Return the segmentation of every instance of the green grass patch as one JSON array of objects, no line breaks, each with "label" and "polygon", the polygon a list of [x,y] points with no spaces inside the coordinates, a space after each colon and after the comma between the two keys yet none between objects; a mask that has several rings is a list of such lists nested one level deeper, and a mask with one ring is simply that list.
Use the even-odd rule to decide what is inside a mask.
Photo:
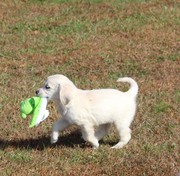
[{"label": "green grass patch", "polygon": [[31,157],[29,151],[23,150],[25,151],[21,150],[17,150],[15,151],[11,151],[6,154],[6,156],[11,162],[22,163],[26,163],[30,161],[31,161]]},{"label": "green grass patch", "polygon": [[175,101],[176,103],[180,103],[180,89],[178,90],[176,90],[175,93]]},{"label": "green grass patch", "polygon": [[169,109],[170,108],[169,104],[165,103],[167,102],[161,101],[159,102],[158,102],[154,105],[154,109],[155,113],[160,114],[166,113]]}]

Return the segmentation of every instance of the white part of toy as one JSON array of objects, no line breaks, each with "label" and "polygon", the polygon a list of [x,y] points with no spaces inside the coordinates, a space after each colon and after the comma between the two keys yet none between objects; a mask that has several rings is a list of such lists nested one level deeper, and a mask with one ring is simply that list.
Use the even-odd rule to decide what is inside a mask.
[{"label": "white part of toy", "polygon": [[47,104],[47,100],[48,99],[44,98],[42,100],[40,111],[37,118],[36,122],[36,126],[38,126],[40,123],[41,122],[45,120],[49,115],[49,111],[47,110],[46,109]]}]

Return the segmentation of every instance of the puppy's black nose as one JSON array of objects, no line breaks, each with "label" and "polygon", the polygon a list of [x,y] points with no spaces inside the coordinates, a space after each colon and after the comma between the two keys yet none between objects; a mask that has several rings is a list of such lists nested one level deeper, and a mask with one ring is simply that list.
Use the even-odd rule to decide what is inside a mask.
[{"label": "puppy's black nose", "polygon": [[35,92],[37,96],[39,94],[39,90],[35,90],[37,91]]}]

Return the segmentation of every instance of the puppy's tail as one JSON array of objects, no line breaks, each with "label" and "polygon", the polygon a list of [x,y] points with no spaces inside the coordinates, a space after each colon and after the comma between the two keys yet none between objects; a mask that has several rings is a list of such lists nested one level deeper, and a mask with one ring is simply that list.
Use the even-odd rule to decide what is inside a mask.
[{"label": "puppy's tail", "polygon": [[116,81],[119,82],[126,82],[130,84],[130,89],[126,92],[129,94],[134,97],[136,97],[138,92],[138,83],[137,85],[136,81],[129,77],[122,77],[124,78],[120,78]]}]

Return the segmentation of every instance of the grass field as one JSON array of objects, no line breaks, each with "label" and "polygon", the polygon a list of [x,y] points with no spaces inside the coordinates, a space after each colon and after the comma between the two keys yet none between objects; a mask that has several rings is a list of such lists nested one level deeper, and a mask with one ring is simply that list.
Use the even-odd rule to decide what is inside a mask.
[{"label": "grass field", "polygon": [[[167,176],[177,176],[180,168],[179,156],[180,132],[179,124],[180,104],[180,31],[180,3],[175,0],[69,0],[0,0],[0,113],[0,176],[7,176],[58,176]],[[19,102],[34,95],[36,89],[42,85],[46,77],[56,73],[60,73],[66,75],[79,87],[83,89],[102,88],[108,87],[126,90],[128,87],[115,83],[118,78],[124,76],[129,76],[135,79],[139,84],[138,107],[137,113],[132,125],[132,139],[123,149],[113,150],[109,148],[118,141],[118,135],[115,129],[111,129],[110,135],[104,138],[98,150],[93,150],[89,144],[83,141],[77,127],[72,127],[61,133],[58,143],[52,146],[49,141],[52,123],[59,118],[53,103],[49,103],[48,108],[51,112],[49,118],[38,126],[32,129],[28,128],[30,117],[23,121],[20,116],[19,109]]]}]

